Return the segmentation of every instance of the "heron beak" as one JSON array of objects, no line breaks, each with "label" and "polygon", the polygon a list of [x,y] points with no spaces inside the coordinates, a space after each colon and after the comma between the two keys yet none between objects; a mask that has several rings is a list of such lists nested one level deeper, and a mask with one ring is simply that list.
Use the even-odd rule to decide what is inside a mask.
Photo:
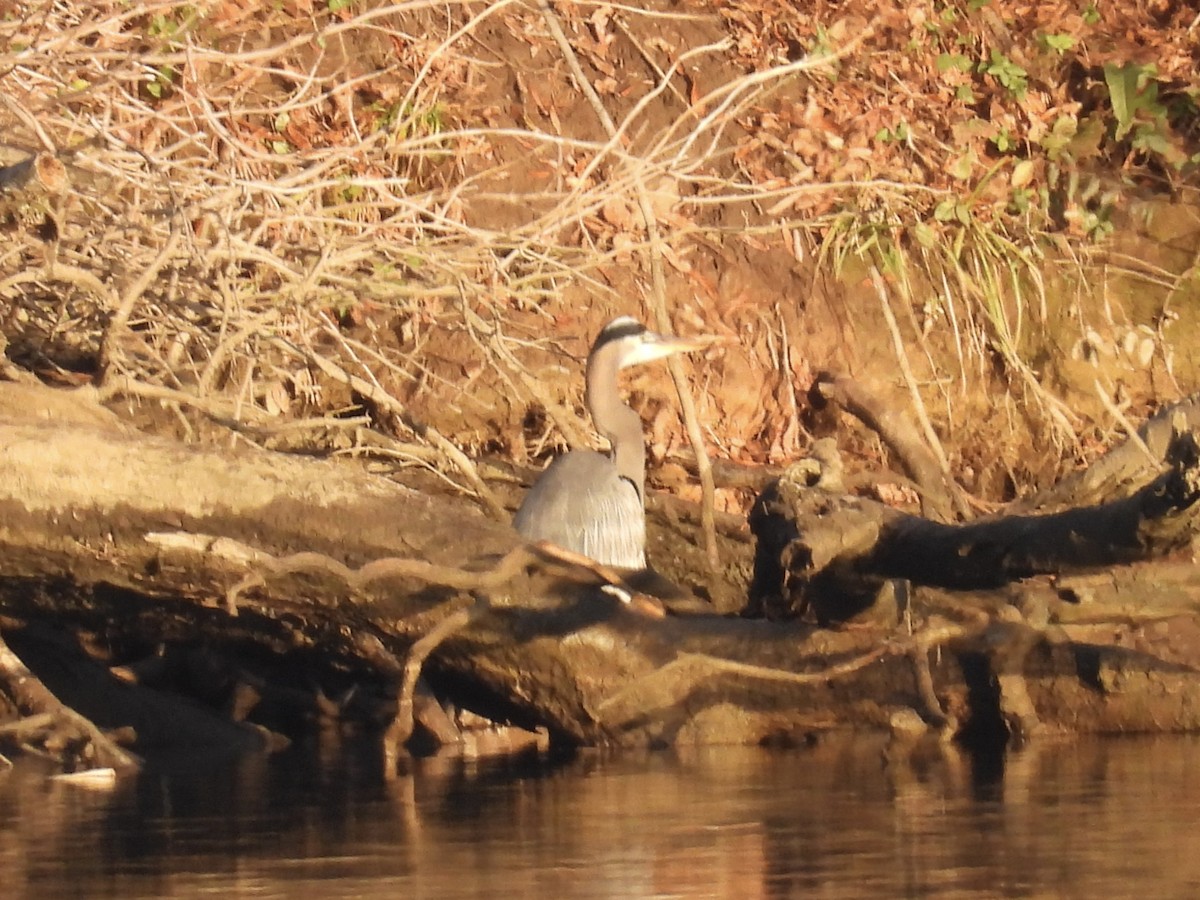
[{"label": "heron beak", "polygon": [[704,349],[719,341],[718,337],[712,336],[682,337],[647,331],[642,336],[641,342],[624,361],[623,366],[636,365],[660,359],[683,352],[692,352]]}]

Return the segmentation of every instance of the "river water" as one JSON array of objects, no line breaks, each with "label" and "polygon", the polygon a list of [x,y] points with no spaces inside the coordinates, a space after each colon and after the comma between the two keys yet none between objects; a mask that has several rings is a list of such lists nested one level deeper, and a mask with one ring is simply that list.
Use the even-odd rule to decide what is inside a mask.
[{"label": "river water", "polygon": [[1200,739],[1114,739],[1040,743],[997,760],[973,760],[949,749],[926,746],[911,754],[889,752],[882,740],[859,737],[788,750],[734,748],[493,761],[425,760],[390,778],[365,747],[298,747],[281,755],[224,765],[185,762],[144,773],[105,791],[49,781],[28,761],[0,777],[0,897],[189,897],[379,898],[530,897],[573,898],[715,897],[1087,897],[1190,898],[1200,896]]}]

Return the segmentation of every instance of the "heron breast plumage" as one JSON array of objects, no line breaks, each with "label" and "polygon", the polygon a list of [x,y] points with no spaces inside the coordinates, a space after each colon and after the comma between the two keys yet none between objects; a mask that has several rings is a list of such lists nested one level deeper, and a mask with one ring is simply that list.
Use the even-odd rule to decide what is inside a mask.
[{"label": "heron breast plumage", "polygon": [[643,501],[633,483],[619,474],[613,461],[604,454],[589,450],[576,450],[558,458],[543,473],[525,498],[514,519],[516,530],[528,540],[546,540],[615,568],[645,568],[645,526]]}]

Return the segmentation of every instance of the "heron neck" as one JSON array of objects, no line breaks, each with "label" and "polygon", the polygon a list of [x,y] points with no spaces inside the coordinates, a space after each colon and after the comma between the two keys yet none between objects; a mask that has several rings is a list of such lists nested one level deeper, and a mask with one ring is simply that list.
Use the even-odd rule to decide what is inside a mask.
[{"label": "heron neck", "polygon": [[619,475],[631,481],[637,489],[639,497],[644,497],[645,455],[641,420],[637,413],[620,399],[618,383],[618,361],[615,353],[608,352],[603,347],[589,359],[586,376],[586,403],[598,431],[611,443],[613,460]]}]

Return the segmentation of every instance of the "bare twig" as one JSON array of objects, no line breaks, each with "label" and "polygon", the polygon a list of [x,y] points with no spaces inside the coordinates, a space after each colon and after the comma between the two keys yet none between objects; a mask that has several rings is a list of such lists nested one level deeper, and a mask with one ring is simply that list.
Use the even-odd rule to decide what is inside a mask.
[{"label": "bare twig", "polygon": [[879,300],[881,310],[891,336],[896,359],[908,390],[914,410],[928,446],[936,459],[944,476],[949,480],[949,465],[945,453],[927,412],[908,359],[904,344],[888,296],[888,291],[877,268],[871,267],[871,279]]},{"label": "bare twig", "polygon": [[1134,427],[1127,417],[1116,405],[1111,399],[1098,379],[1094,379],[1094,384],[1097,396],[1105,408],[1120,425],[1125,432],[1129,440],[1143,455],[1153,470],[1162,466],[1163,460],[1155,456],[1142,437],[1138,429]]},{"label": "bare twig", "polygon": [[442,452],[468,480],[493,517],[499,521],[506,521],[509,515],[503,505],[483,480],[473,462],[457,447],[434,428],[416,420],[402,404],[385,391],[376,383],[369,382],[358,376],[352,375],[341,367],[314,352],[301,350],[287,343],[276,340],[274,344],[290,353],[302,357],[332,378],[346,384],[374,404],[398,417],[408,428]]}]

